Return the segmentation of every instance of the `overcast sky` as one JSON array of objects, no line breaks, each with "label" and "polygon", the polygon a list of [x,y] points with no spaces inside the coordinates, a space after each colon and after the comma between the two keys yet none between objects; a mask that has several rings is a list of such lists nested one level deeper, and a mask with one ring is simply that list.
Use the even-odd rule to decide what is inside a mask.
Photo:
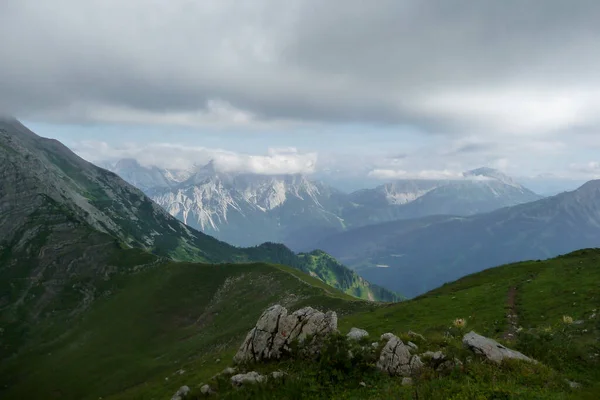
[{"label": "overcast sky", "polygon": [[175,168],[216,159],[220,168],[265,173],[296,172],[377,178],[453,176],[464,170],[481,166],[496,167],[512,175],[531,176],[548,173],[578,179],[600,178],[600,1],[594,0],[404,0],[246,0],[52,0],[0,0],[0,111],[19,117],[40,135],[58,138],[90,160],[136,157],[143,163]]}]

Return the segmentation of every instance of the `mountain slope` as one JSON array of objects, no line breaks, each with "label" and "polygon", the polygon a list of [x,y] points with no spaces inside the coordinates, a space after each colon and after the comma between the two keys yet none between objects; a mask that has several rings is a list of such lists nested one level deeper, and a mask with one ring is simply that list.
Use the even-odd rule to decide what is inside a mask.
[{"label": "mountain slope", "polygon": [[465,180],[410,180],[398,181],[372,189],[360,191],[350,195],[356,206],[345,210],[344,217],[348,225],[355,227],[384,222],[434,215],[456,215],[465,216],[492,211],[501,208],[539,200],[543,198],[517,183],[509,177],[488,167],[464,172]]},{"label": "mountain slope", "polygon": [[[0,120],[0,176],[2,184],[0,188],[0,246],[14,241],[16,232],[28,223],[32,216],[48,207],[60,207],[75,224],[88,225],[92,229],[110,235],[129,246],[141,248],[157,255],[178,260],[217,262],[240,262],[257,261],[281,263],[285,260],[294,260],[294,266],[304,270],[311,268],[310,261],[299,258],[287,248],[275,254],[264,254],[259,251],[236,248],[186,226],[153,202],[140,191],[124,181],[115,174],[97,167],[81,159],[57,141],[39,137],[15,120]],[[341,275],[333,281],[329,275],[322,275],[343,291],[354,292],[358,277],[351,273]],[[363,297],[381,300],[395,300],[397,296],[379,288],[372,288],[364,280]],[[34,226],[33,230],[42,228]]]},{"label": "mountain slope", "polygon": [[[436,399],[459,398],[517,398],[540,399],[596,398],[600,376],[600,360],[592,355],[598,352],[597,336],[600,332],[600,318],[594,315],[599,306],[600,250],[585,250],[543,262],[527,262],[490,269],[461,279],[412,300],[392,305],[377,305],[330,294],[315,280],[294,270],[260,264],[224,266],[170,263],[120,278],[111,295],[96,302],[83,319],[75,318],[56,326],[67,330],[65,335],[51,342],[46,341],[12,359],[0,364],[0,395],[4,399],[31,398],[96,399],[169,398],[181,385],[188,385],[199,395],[199,386],[228,365],[244,337],[266,306],[278,303],[292,310],[306,305],[339,312],[339,328],[343,335],[353,326],[366,329],[375,341],[382,333],[391,332],[416,343],[421,351],[442,349],[444,353],[461,358],[464,367],[450,374],[426,374],[414,377],[413,387],[402,386],[402,380],[367,371],[358,374],[337,370],[338,380],[319,380],[322,365],[298,360],[252,365],[252,369],[264,373],[282,369],[294,378],[255,387],[232,390],[228,381],[219,391],[218,398],[317,398],[412,399],[418,391],[420,398]],[[482,361],[461,349],[460,330],[449,328],[455,318],[466,318],[466,328],[496,339],[540,361],[537,366],[509,363],[500,367]],[[506,317],[508,304],[507,294],[515,288],[515,306],[510,308],[523,329],[507,342],[501,338],[510,325]],[[579,382],[585,387],[574,392],[563,379]],[[407,336],[409,330],[423,334],[426,340]],[[563,323],[563,315],[572,317],[578,323],[570,325]]]},{"label": "mountain slope", "polygon": [[586,247],[600,246],[600,181],[591,181],[577,190],[529,203],[501,209],[490,213],[466,217],[432,217],[413,220],[392,222],[359,228],[330,237],[319,243],[318,247],[356,269],[369,280],[395,290],[403,290],[407,296],[417,295],[461,276],[496,265],[528,259],[542,259]]}]

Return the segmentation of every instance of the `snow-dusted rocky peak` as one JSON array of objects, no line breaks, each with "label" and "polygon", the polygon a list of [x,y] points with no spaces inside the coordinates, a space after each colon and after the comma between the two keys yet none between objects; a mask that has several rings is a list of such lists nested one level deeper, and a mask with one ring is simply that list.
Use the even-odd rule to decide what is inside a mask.
[{"label": "snow-dusted rocky peak", "polygon": [[495,169],[484,167],[472,170],[463,173],[463,176],[468,179],[481,179],[486,180],[498,181],[506,185],[513,186],[511,187],[521,188],[522,186],[513,179],[505,174]]},{"label": "snow-dusted rocky peak", "polygon": [[320,205],[319,198],[323,191],[323,186],[309,180],[305,177],[301,175],[286,175],[270,176],[249,174],[235,176],[232,186],[235,190],[240,193],[243,198],[250,203],[255,205],[263,210],[271,210],[281,205],[286,202],[288,198],[294,197],[300,200],[309,201],[316,205]]},{"label": "snow-dusted rocky peak", "polygon": [[409,180],[405,181],[398,181],[383,185],[382,190],[389,205],[402,205],[411,202],[424,195],[432,190],[444,185],[447,181],[431,180]]},{"label": "snow-dusted rocky peak", "polygon": [[266,241],[281,241],[292,231],[309,226],[333,226],[337,228],[343,226],[340,217],[331,212],[330,208],[339,209],[337,201],[343,201],[343,196],[333,189],[320,183],[314,182],[301,175],[264,175],[244,173],[228,173],[218,171],[211,163],[199,169],[185,181],[168,188],[156,188],[146,191],[154,201],[185,223],[237,245],[253,245]]},{"label": "snow-dusted rocky peak", "polygon": [[499,197],[508,194],[512,195],[519,193],[533,195],[533,193],[519,184],[515,180],[499,171],[489,168],[479,168],[463,173],[463,179],[443,180],[428,180],[424,179],[406,180],[399,180],[382,185],[374,189],[361,190],[351,194],[352,200],[358,204],[374,206],[398,206],[408,204],[432,192],[440,190],[446,192],[451,189],[455,194],[465,197],[474,196],[480,196],[482,190],[488,191],[491,196]]}]

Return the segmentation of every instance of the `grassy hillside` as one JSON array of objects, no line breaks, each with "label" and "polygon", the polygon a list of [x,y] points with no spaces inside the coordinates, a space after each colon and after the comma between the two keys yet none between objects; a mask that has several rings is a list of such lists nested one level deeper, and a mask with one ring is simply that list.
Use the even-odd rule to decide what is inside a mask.
[{"label": "grassy hillside", "polygon": [[[368,368],[336,367],[333,377],[331,364],[316,364],[306,361],[285,361],[256,366],[259,371],[283,369],[296,379],[233,392],[227,384],[219,388],[223,398],[372,398],[426,398],[430,399],[513,398],[583,398],[600,390],[599,344],[600,319],[591,317],[600,306],[600,250],[585,250],[545,262],[530,262],[499,267],[466,277],[410,301],[389,305],[378,305],[357,300],[295,269],[279,265],[254,264],[210,265],[163,261],[136,250],[120,250],[114,241],[101,252],[115,258],[120,271],[96,282],[87,282],[97,295],[84,312],[78,312],[85,292],[78,291],[61,293],[39,313],[33,329],[23,331],[3,330],[2,343],[5,347],[12,340],[14,345],[0,363],[0,397],[4,399],[38,398],[87,399],[135,399],[168,398],[182,385],[188,385],[197,392],[197,386],[228,365],[244,336],[264,309],[272,304],[279,303],[293,310],[309,304],[323,310],[334,309],[340,314],[340,329],[343,334],[354,326],[367,329],[373,339],[385,332],[392,332],[407,339],[406,333],[411,330],[424,334],[426,341],[411,338],[423,351],[440,349],[465,361],[465,371],[445,375],[429,372],[417,379],[414,387],[402,387],[400,378],[389,378]],[[513,362],[500,367],[478,362],[466,363],[469,354],[460,345],[461,332],[451,326],[454,318],[466,318],[467,328],[502,341],[508,332],[515,335],[507,344],[542,362],[536,367]],[[568,379],[584,384],[584,389],[573,391],[563,379]],[[564,324],[563,315],[584,323]],[[513,327],[506,316],[509,312],[518,316]],[[36,294],[30,291],[26,299],[32,302]],[[9,329],[5,318],[1,325]]]},{"label": "grassy hillside", "polygon": [[[39,334],[0,364],[0,395],[3,399],[40,398],[97,399],[129,389],[129,393],[144,393],[148,390],[161,399],[170,396],[182,380],[200,380],[223,367],[264,308],[275,303],[281,303],[293,308],[309,305],[336,309],[346,313],[371,307],[368,303],[358,301],[288,267],[253,264],[210,265],[168,262],[134,274],[120,275],[111,279],[106,288],[111,293],[96,301],[86,313],[73,318],[50,318],[45,321],[51,329],[38,329]],[[160,385],[148,387],[143,383],[156,378]],[[174,373],[181,369],[188,371],[182,375]]]},{"label": "grassy hillside", "polygon": [[[410,388],[401,386],[401,378],[390,378],[368,367],[344,362],[312,362],[298,360],[252,366],[253,370],[266,373],[277,369],[286,371],[290,379],[242,390],[232,390],[226,381],[220,382],[218,386],[221,398],[303,398],[374,399],[398,398],[405,399],[423,398],[430,399],[595,399],[600,391],[600,317],[595,315],[600,308],[600,250],[584,250],[544,262],[528,262],[494,268],[464,278],[409,301],[392,305],[382,305],[366,310],[357,309],[340,317],[340,331],[345,334],[352,326],[367,329],[375,341],[381,333],[392,332],[417,344],[421,351],[439,349],[464,361],[463,369],[446,375],[426,369]],[[509,361],[501,366],[485,363],[463,348],[459,338],[470,329],[495,339],[541,362],[536,365]],[[207,367],[198,364],[195,375],[180,380],[198,393],[198,384],[207,382]],[[138,388],[116,398],[144,398]],[[465,318],[465,328],[455,328],[452,323],[455,318]],[[425,340],[407,336],[409,330],[424,334]],[[582,389],[572,389],[565,379],[582,384]],[[154,381],[147,387],[155,390],[164,382]],[[233,352],[223,351],[221,359],[229,358]],[[516,316],[509,323],[508,314]]]}]

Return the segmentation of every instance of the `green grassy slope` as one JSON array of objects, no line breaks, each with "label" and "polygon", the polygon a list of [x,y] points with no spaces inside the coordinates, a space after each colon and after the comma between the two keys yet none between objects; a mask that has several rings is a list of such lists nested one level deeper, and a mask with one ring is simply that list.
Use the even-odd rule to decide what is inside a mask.
[{"label": "green grassy slope", "polygon": [[[429,370],[416,379],[414,387],[403,387],[399,378],[386,377],[370,369],[361,369],[359,365],[334,366],[302,361],[288,361],[252,366],[261,373],[281,368],[295,378],[240,391],[231,390],[226,381],[218,386],[221,398],[319,398],[380,399],[391,398],[412,399],[416,398],[439,399],[561,399],[574,398],[595,399],[600,391],[600,317],[594,316],[600,308],[600,250],[588,249],[542,262],[526,262],[490,269],[464,278],[409,301],[391,305],[380,305],[365,311],[358,310],[340,318],[340,331],[345,334],[352,326],[367,329],[375,341],[381,333],[392,332],[419,345],[421,351],[442,349],[446,353],[457,357],[465,363],[464,370],[445,375]],[[462,347],[460,339],[470,329],[495,339],[540,361],[538,365],[514,362],[504,364],[500,367],[482,362]],[[452,323],[455,318],[466,318],[466,328],[455,328]],[[424,334],[426,341],[406,336],[409,329]],[[583,389],[572,390],[564,379],[582,383]],[[207,380],[182,380],[197,391],[197,385]],[[517,315],[516,324],[512,330],[507,318],[508,313]],[[575,323],[563,323],[563,316],[571,317]],[[507,332],[514,332],[514,339],[504,339]],[[510,292],[515,293],[514,302],[508,298]],[[467,364],[468,356],[474,360]],[[367,387],[360,387],[361,380]]]},{"label": "green grassy slope", "polygon": [[[293,308],[309,305],[336,309],[343,313],[373,306],[367,303],[355,300],[287,267],[261,264],[210,265],[168,262],[131,275],[121,275],[111,280],[110,295],[96,301],[86,313],[75,318],[53,321],[53,329],[39,331],[43,336],[21,347],[18,353],[0,364],[0,398],[40,398],[95,399],[129,389],[129,393],[143,393],[149,391],[158,398],[168,398],[177,388],[181,380],[205,379],[207,375],[223,367],[264,308],[275,303],[281,303]],[[155,387],[142,384],[153,379],[161,383]],[[183,375],[173,374],[180,369],[192,371]],[[213,361],[219,357],[223,359],[222,363]],[[55,336],[55,332],[62,332],[59,338]]]}]

